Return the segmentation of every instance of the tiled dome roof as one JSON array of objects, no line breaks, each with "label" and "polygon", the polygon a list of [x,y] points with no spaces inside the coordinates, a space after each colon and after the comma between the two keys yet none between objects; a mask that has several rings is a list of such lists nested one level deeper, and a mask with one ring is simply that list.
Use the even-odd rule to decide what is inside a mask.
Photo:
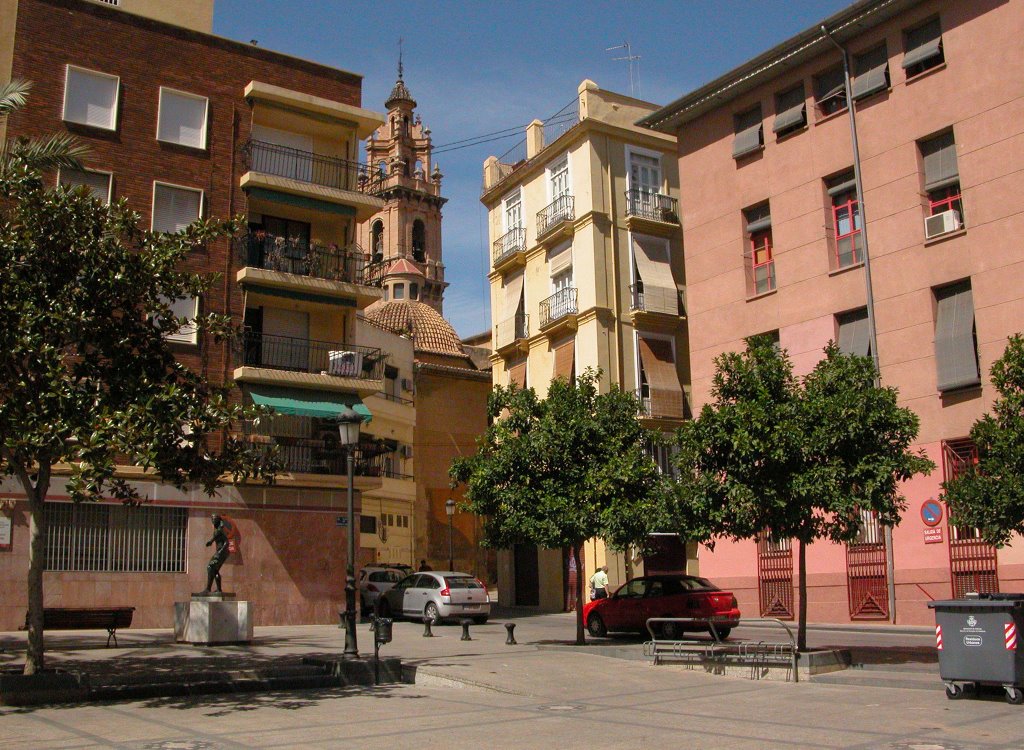
[{"label": "tiled dome roof", "polygon": [[411,103],[413,108],[417,106],[416,102],[413,98],[409,90],[403,80],[400,73],[398,78],[389,97],[384,104],[390,110],[394,104],[403,101]]},{"label": "tiled dome roof", "polygon": [[397,300],[375,302],[365,309],[365,318],[370,322],[400,335],[412,335],[414,350],[465,358],[467,355],[458,336],[450,324],[437,312],[427,304],[415,301]]}]

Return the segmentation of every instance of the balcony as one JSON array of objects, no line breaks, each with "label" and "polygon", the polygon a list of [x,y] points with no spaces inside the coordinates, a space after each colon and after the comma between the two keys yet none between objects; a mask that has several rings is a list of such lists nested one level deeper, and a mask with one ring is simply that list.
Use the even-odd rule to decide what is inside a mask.
[{"label": "balcony", "polygon": [[562,237],[572,235],[574,216],[574,195],[562,195],[557,198],[549,205],[537,213],[537,237],[539,241],[546,242],[556,241]]},{"label": "balcony", "polygon": [[[290,473],[345,476],[347,472],[347,451],[336,438],[327,433],[323,439],[302,438],[253,434],[246,436],[250,445],[264,447],[269,452],[272,448],[277,450],[277,457],[285,471]],[[359,445],[354,463],[354,476],[359,477],[387,477],[401,479],[412,479],[411,475],[402,474],[396,470],[398,463],[390,451],[375,442],[366,442]]]},{"label": "balcony", "polygon": [[358,220],[365,219],[384,206],[378,194],[380,190],[380,177],[366,165],[337,157],[323,155],[249,138],[243,147],[242,152],[246,173],[242,177],[241,186],[248,191],[255,190],[260,197],[288,204],[299,204],[311,209],[353,215]]},{"label": "balcony", "polygon": [[678,205],[677,199],[665,195],[634,188],[626,192],[626,214],[627,226],[630,230],[651,231],[658,234],[665,235],[679,229]]},{"label": "balcony", "polygon": [[529,316],[518,312],[515,316],[499,322],[495,327],[495,334],[494,343],[496,352],[502,353],[516,349],[526,349],[526,340],[529,335]]},{"label": "balcony", "polygon": [[374,393],[382,389],[385,356],[380,349],[335,342],[328,342],[255,332],[247,328],[235,342],[236,368],[233,375],[236,380],[256,383],[289,385],[326,390],[356,392],[363,396]]},{"label": "balcony", "polygon": [[679,391],[667,389],[658,389],[645,386],[635,391],[639,406],[638,415],[641,419],[678,421],[687,418],[689,412],[690,390],[688,386],[684,387]]},{"label": "balcony", "polygon": [[540,318],[540,328],[548,333],[566,327],[575,328],[575,317],[578,311],[577,300],[577,288],[569,287],[559,290],[545,300],[541,301],[539,306]]},{"label": "balcony", "polygon": [[685,318],[685,313],[680,303],[680,292],[678,288],[667,289],[655,287],[647,287],[642,283],[630,284],[630,317],[635,326],[665,330],[676,330]]},{"label": "balcony", "polygon": [[492,265],[495,272],[525,265],[525,229],[521,227],[514,227],[492,243]]}]

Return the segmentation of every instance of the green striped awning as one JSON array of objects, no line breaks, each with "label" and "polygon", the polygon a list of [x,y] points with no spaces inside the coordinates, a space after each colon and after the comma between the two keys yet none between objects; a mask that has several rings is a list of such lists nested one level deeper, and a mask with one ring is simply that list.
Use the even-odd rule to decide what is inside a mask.
[{"label": "green striped awning", "polygon": [[250,385],[249,392],[254,404],[271,407],[279,413],[301,416],[328,418],[336,418],[348,407],[362,416],[364,422],[368,423],[372,418],[372,414],[357,395],[352,394],[258,385]]}]

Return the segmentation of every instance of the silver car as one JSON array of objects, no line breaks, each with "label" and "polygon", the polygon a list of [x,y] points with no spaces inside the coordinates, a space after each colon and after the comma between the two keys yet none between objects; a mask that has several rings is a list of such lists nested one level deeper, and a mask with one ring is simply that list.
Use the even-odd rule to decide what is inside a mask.
[{"label": "silver car", "polygon": [[381,566],[367,566],[360,571],[358,586],[361,602],[361,608],[364,613],[368,613],[374,610],[379,597],[391,588],[405,576],[404,572],[398,569]]},{"label": "silver car", "polygon": [[400,581],[388,591],[383,593],[380,600],[381,616],[388,617],[431,618],[437,623],[445,619],[467,617],[479,624],[485,623],[489,617],[491,604],[487,590],[483,583],[469,574],[460,572],[432,571],[411,574]]}]

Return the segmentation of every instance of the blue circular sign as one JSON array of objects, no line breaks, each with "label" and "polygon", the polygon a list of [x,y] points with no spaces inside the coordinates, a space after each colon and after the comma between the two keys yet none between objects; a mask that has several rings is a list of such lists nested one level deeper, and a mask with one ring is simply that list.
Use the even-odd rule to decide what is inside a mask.
[{"label": "blue circular sign", "polygon": [[927,526],[932,527],[936,526],[941,522],[943,514],[942,508],[939,502],[933,499],[929,499],[922,504],[920,513],[923,521]]}]

